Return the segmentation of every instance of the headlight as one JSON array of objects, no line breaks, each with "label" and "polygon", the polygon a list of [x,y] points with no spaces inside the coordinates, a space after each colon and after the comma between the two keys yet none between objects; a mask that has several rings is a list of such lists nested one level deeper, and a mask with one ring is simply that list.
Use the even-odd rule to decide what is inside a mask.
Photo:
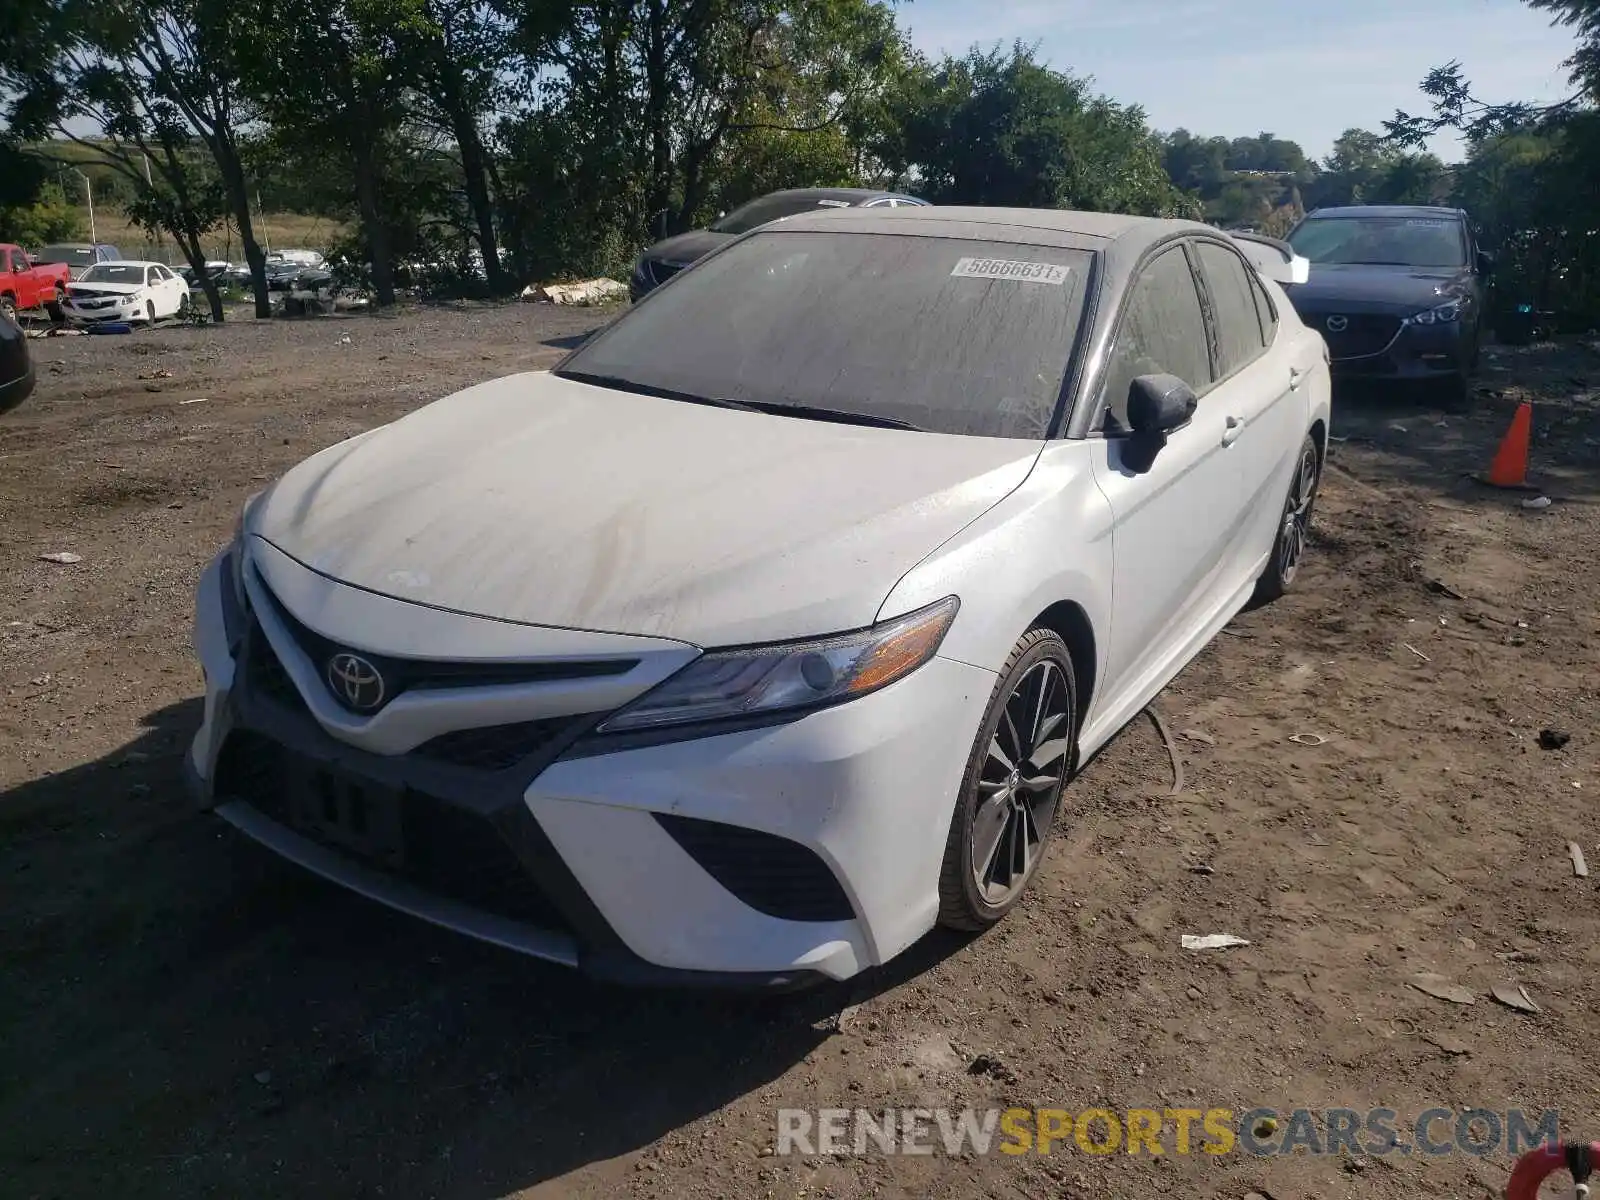
[{"label": "headlight", "polygon": [[1418,325],[1446,324],[1459,320],[1462,305],[1460,301],[1451,301],[1415,314],[1407,319],[1409,323]]},{"label": "headlight", "polygon": [[958,598],[951,596],[918,611],[865,629],[829,638],[707,653],[599,726],[598,732],[610,733],[802,711],[841,703],[870,693],[907,676],[934,656],[958,610]]}]

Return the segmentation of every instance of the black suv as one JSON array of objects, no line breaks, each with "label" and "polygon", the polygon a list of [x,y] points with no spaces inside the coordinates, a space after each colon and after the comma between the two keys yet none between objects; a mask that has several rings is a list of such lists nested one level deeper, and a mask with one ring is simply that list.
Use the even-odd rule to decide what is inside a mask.
[{"label": "black suv", "polygon": [[1359,206],[1315,210],[1288,234],[1288,241],[1311,265],[1308,282],[1287,288],[1289,298],[1304,322],[1325,337],[1335,378],[1389,379],[1440,388],[1448,402],[1465,403],[1478,358],[1486,280],[1493,262],[1477,245],[1467,214],[1459,209],[1416,206]]}]

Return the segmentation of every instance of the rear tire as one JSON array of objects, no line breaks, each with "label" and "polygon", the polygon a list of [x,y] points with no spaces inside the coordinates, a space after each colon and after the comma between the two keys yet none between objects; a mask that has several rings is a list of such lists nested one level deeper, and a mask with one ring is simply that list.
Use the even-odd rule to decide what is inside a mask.
[{"label": "rear tire", "polygon": [[1320,451],[1314,438],[1308,434],[1303,440],[1268,563],[1256,585],[1252,603],[1265,604],[1280,598],[1293,586],[1304,557],[1312,513],[1320,481],[1322,464]]},{"label": "rear tire", "polygon": [[969,758],[949,834],[939,882],[939,923],[947,928],[975,932],[991,927],[1015,906],[1034,878],[1049,843],[1062,794],[1075,759],[1077,708],[1075,675],[1068,647],[1056,632],[1041,627],[1030,630],[1016,645],[997,679]]}]

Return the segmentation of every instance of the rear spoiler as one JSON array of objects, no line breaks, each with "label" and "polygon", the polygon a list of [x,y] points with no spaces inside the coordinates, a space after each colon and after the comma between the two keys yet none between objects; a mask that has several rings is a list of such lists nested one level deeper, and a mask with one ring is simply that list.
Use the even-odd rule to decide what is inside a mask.
[{"label": "rear spoiler", "polygon": [[1297,254],[1289,243],[1262,235],[1242,232],[1232,232],[1228,235],[1235,240],[1241,251],[1256,267],[1263,276],[1281,285],[1305,283],[1309,276],[1310,261]]}]

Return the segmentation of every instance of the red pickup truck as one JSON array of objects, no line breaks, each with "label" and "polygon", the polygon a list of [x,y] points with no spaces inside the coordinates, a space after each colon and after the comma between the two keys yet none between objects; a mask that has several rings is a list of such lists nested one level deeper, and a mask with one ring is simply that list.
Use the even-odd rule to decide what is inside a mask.
[{"label": "red pickup truck", "polygon": [[0,307],[14,317],[15,311],[44,307],[53,320],[62,320],[61,304],[71,278],[70,265],[62,263],[32,265],[22,248],[16,245],[0,243]]}]

